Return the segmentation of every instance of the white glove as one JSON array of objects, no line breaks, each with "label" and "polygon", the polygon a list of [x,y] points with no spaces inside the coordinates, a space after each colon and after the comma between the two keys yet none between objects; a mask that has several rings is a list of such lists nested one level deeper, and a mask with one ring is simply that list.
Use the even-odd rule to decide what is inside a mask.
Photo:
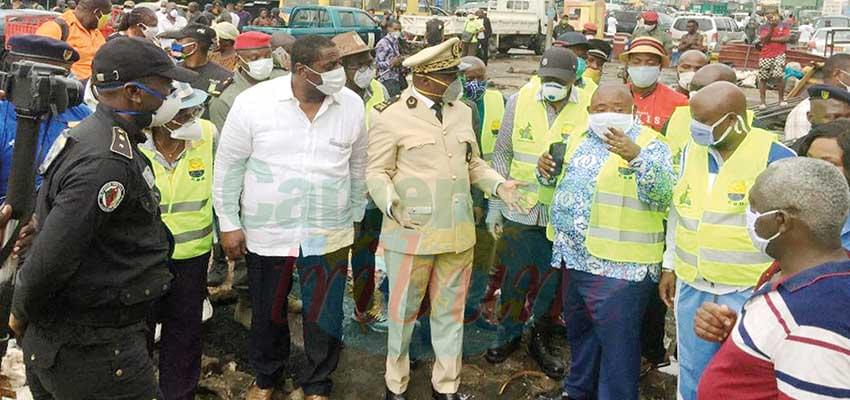
[{"label": "white glove", "polygon": [[501,211],[495,208],[491,207],[488,211],[485,221],[488,231],[495,239],[499,239],[502,234],[503,222],[503,217]]}]

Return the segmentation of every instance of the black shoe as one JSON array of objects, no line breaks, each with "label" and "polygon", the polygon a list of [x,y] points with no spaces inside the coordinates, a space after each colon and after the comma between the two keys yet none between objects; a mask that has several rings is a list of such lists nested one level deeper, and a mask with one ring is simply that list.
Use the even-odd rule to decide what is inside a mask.
[{"label": "black shoe", "polygon": [[493,347],[487,350],[485,355],[485,359],[489,362],[494,364],[498,364],[504,362],[514,351],[518,349],[521,343],[522,336],[518,336],[518,337],[500,346]]},{"label": "black shoe", "polygon": [[228,270],[228,264],[224,256],[223,250],[219,244],[218,244],[213,247],[213,260],[212,265],[208,273],[207,282],[207,287],[216,287],[222,285],[225,281]]},{"label": "black shoe", "polygon": [[536,400],[569,400],[569,397],[565,396],[561,388],[559,388],[545,393],[539,394],[536,398]]},{"label": "black shoe", "polygon": [[454,393],[446,394],[437,392],[432,386],[432,396],[433,400],[467,400],[472,399],[471,395],[458,392]]},{"label": "black shoe", "polygon": [[385,400],[406,400],[405,394],[404,393],[400,394],[397,394],[393,392],[388,388],[386,388]]},{"label": "black shoe", "polygon": [[547,333],[538,328],[532,328],[528,349],[529,354],[537,363],[542,371],[549,377],[556,380],[562,378],[565,373],[565,366],[561,359],[557,356],[557,352],[550,343],[550,339]]}]

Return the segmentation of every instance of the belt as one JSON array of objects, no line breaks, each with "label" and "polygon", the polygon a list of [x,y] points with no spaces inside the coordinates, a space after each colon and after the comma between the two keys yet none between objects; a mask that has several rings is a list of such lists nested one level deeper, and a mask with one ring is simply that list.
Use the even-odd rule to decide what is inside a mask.
[{"label": "belt", "polygon": [[103,308],[79,310],[74,310],[61,317],[60,320],[64,320],[74,324],[86,326],[99,327],[122,327],[146,320],[148,316],[153,302],[144,302],[130,306],[117,308]]}]

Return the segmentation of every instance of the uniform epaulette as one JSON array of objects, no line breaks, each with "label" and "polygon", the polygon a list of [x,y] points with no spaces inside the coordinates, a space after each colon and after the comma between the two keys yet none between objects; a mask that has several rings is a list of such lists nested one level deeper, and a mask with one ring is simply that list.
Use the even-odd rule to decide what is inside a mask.
[{"label": "uniform epaulette", "polygon": [[234,81],[234,79],[235,78],[231,77],[221,82],[219,86],[219,94],[224,93],[224,92]]},{"label": "uniform epaulette", "polygon": [[374,104],[374,109],[378,111],[378,112],[382,112],[391,105],[397,101],[400,97],[401,96],[395,96],[393,97],[388,99],[382,102],[375,105]]},{"label": "uniform epaulette", "polygon": [[118,127],[113,127],[112,131],[113,135],[112,142],[110,148],[111,151],[117,154],[119,154],[129,159],[133,158],[132,148],[128,139],[128,134],[122,129]]}]

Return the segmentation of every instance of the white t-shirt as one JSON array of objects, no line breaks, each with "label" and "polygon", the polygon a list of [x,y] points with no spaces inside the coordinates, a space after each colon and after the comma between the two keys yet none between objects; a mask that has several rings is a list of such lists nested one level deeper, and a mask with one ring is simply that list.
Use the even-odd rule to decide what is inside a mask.
[{"label": "white t-shirt", "polygon": [[616,18],[613,16],[609,16],[607,20],[607,33],[610,35],[615,35],[617,31],[616,27],[618,22]]}]

